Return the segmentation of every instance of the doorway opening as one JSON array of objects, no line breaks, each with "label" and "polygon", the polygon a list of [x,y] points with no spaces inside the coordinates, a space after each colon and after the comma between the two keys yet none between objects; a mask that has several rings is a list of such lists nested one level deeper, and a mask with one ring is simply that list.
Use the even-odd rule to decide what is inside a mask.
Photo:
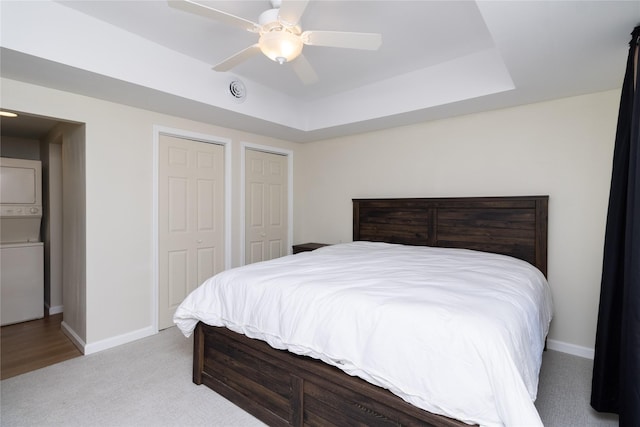
[{"label": "doorway opening", "polygon": [[[69,199],[84,198],[84,194],[74,196],[72,187],[65,188],[67,202],[63,198],[63,175],[65,171],[64,152],[73,153],[84,152],[84,125],[69,122],[62,119],[38,116],[18,111],[18,117],[2,117],[0,127],[2,141],[0,156],[4,158],[37,161],[41,166],[41,213],[38,242],[41,246],[42,274],[40,278],[42,293],[34,296],[44,310],[31,318],[14,321],[3,319],[2,336],[2,379],[12,372],[21,373],[82,354],[80,344],[69,336],[80,321],[83,326],[86,320],[82,308],[64,301],[65,283],[77,283],[67,273],[79,267],[69,268],[65,263],[64,251],[71,249],[76,253],[84,253],[84,242],[63,242],[63,211]],[[82,163],[82,168],[66,167],[67,180],[84,184],[84,156],[80,156],[78,162]],[[42,342],[57,342],[59,346],[55,351],[47,353],[39,350]],[[78,320],[65,325],[69,313]],[[22,339],[16,339],[15,331],[21,331]],[[66,257],[70,264],[79,263]],[[25,269],[35,266],[25,265]],[[85,224],[84,217],[80,223]],[[33,261],[24,260],[28,264]]]}]

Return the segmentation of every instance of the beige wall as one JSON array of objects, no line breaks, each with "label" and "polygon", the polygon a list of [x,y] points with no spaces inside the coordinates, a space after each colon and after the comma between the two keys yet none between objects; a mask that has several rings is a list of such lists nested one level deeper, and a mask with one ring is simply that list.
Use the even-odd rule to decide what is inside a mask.
[{"label": "beige wall", "polygon": [[460,117],[304,145],[296,160],[295,227],[295,243],[310,241],[332,243],[351,240],[352,225],[351,199],[365,197],[421,197],[454,196],[549,195],[549,278],[555,301],[555,315],[550,334],[550,340],[579,347],[577,351],[593,348],[598,305],[603,241],[619,95],[619,90]]},{"label": "beige wall", "polygon": [[40,147],[40,143],[38,140],[4,136],[1,138],[0,151],[0,156],[4,157],[34,160],[41,160]]},{"label": "beige wall", "polygon": [[90,305],[88,300],[87,277],[87,227],[86,147],[86,130],[84,125],[66,125],[60,129],[62,136],[62,252],[62,268],[63,286],[62,293],[64,310],[63,319],[63,329],[67,332],[79,343],[88,343],[89,321],[88,314]]},{"label": "beige wall", "polygon": [[[240,176],[241,142],[247,142],[296,152],[298,145],[257,135],[204,124],[2,78],[2,108],[85,124],[83,141],[79,141],[76,132],[63,141],[64,190],[68,192],[67,181],[71,181],[78,192],[87,191],[73,200],[74,214],[86,210],[86,227],[81,217],[65,218],[77,221],[72,238],[74,242],[72,255],[78,261],[70,261],[76,268],[68,272],[65,258],[64,318],[82,341],[94,348],[101,348],[139,336],[138,332],[152,330],[153,254],[153,125],[230,139],[232,152],[232,265],[238,265],[241,259],[240,248]],[[83,264],[80,241],[86,242],[86,271]],[[74,182],[82,172],[86,170],[86,182]],[[69,289],[66,276],[73,277],[74,283]],[[65,242],[70,240],[65,228]],[[66,174],[75,175],[73,179]]]},{"label": "beige wall", "polygon": [[63,306],[62,288],[63,284],[62,275],[62,143],[63,137],[59,126],[54,129],[40,141],[40,149],[42,164],[42,175],[43,179],[42,194],[43,200],[42,237],[44,244],[44,261],[45,272],[44,276],[45,290],[45,308],[50,315],[62,312]]},{"label": "beige wall", "polygon": [[[550,337],[552,341],[587,350],[593,347],[598,303],[602,251],[619,91],[612,91],[443,120],[348,137],[301,145],[200,123],[9,80],[2,79],[2,107],[86,124],[86,273],[86,295],[76,294],[86,300],[86,320],[85,343],[99,343],[152,327],[153,212],[153,125],[157,125],[231,139],[232,156],[232,265],[241,264],[240,162],[242,141],[294,152],[294,242],[317,241],[331,243],[351,240],[351,199],[359,197],[412,197],[546,194],[550,195],[549,278],[557,307]],[[69,309],[65,295],[65,320]]]}]

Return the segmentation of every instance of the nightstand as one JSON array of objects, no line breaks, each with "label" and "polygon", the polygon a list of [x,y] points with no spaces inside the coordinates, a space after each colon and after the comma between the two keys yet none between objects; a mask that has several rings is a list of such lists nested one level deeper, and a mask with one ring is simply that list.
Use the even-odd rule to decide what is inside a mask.
[{"label": "nightstand", "polygon": [[292,250],[293,250],[293,254],[296,254],[301,252],[305,252],[312,251],[321,247],[327,246],[329,244],[319,243],[305,243],[303,244],[293,245]]}]

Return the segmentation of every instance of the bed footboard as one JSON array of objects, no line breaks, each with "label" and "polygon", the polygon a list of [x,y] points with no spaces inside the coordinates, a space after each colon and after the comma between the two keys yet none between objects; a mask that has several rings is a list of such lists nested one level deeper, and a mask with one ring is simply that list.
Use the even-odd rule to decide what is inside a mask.
[{"label": "bed footboard", "polygon": [[193,382],[205,385],[270,426],[328,426],[361,425],[372,426],[387,425],[454,426],[467,426],[467,424],[418,409],[384,389],[352,376],[312,358],[299,356],[289,352],[274,349],[262,341],[253,340],[224,328],[214,327],[199,323],[195,330],[194,341]]}]

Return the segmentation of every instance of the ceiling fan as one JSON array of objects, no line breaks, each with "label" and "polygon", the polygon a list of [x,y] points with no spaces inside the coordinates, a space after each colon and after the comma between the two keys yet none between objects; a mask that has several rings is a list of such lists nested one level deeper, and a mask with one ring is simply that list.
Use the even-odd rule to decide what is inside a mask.
[{"label": "ceiling fan", "polygon": [[258,42],[232,55],[213,67],[214,71],[227,71],[244,61],[261,52],[272,60],[282,64],[291,62],[294,70],[304,84],[311,84],[319,80],[311,65],[302,54],[303,45],[332,47],[369,50],[377,50],[381,44],[382,40],[381,35],[376,33],[367,33],[328,31],[302,31],[299,22],[305,10],[309,0],[270,0],[272,7],[261,14],[257,23],[225,12],[191,0],[169,1],[169,5],[175,8],[219,21],[259,35]]}]

